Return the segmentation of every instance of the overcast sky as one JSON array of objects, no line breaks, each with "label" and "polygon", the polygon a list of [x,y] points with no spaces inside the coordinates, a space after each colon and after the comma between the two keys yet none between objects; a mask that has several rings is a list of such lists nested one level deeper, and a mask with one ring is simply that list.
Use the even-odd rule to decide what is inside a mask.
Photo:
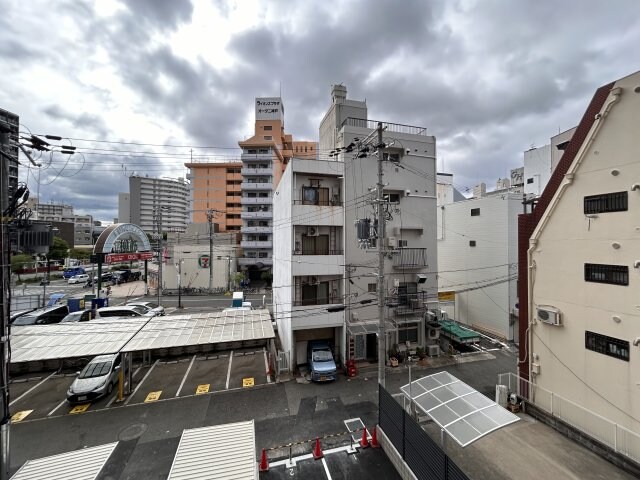
[{"label": "overcast sky", "polygon": [[[73,204],[77,212],[93,214],[96,219],[111,220],[117,215],[117,192],[129,190],[127,176],[133,173],[176,177],[185,175],[184,160],[192,156],[214,160],[239,157],[237,142],[253,132],[254,97],[282,95],[285,108],[285,129],[299,140],[317,140],[319,123],[329,105],[331,84],[346,84],[349,98],[367,101],[371,119],[426,127],[437,138],[438,168],[454,174],[454,184],[463,189],[485,180],[490,189],[513,168],[522,165],[523,150],[550,142],[548,138],[577,124],[596,88],[640,69],[640,4],[637,0],[479,1],[372,1],[190,1],[183,0],[73,1],[0,0],[0,107],[19,114],[23,131],[68,137],[85,155],[43,157],[40,178],[32,167],[28,185],[34,197]],[[183,146],[150,146],[90,142],[85,140]],[[28,169],[20,167],[23,181]]]}]

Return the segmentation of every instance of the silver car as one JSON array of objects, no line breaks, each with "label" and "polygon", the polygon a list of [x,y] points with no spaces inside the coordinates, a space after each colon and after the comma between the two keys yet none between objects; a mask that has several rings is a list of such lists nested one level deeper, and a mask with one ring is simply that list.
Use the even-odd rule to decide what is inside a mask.
[{"label": "silver car", "polygon": [[72,404],[89,402],[111,393],[118,380],[118,376],[120,369],[120,354],[112,354],[110,355],[100,355],[91,360],[84,368],[69,388],[67,392],[67,401]]},{"label": "silver car", "polygon": [[161,316],[165,315],[165,311],[164,307],[153,302],[145,301],[133,301],[126,304],[128,306],[140,306],[144,308],[149,312],[153,312],[157,316]]}]

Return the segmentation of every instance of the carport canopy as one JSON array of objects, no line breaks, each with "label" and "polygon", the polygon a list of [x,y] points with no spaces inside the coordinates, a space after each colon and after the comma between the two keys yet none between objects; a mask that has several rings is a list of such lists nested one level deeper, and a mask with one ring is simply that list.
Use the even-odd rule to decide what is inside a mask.
[{"label": "carport canopy", "polygon": [[446,371],[420,378],[400,388],[402,392],[421,410],[443,429],[459,444],[464,447],[493,431],[520,420],[519,418],[485,396]]},{"label": "carport canopy", "polygon": [[229,479],[248,479],[257,478],[256,452],[254,426],[254,421],[248,421],[184,430],[169,473],[168,480]]},{"label": "carport canopy", "polygon": [[115,442],[94,447],[86,448],[52,456],[27,461],[14,475],[10,480],[34,480],[38,479],[57,480],[95,480],[119,442]]},{"label": "carport canopy", "polygon": [[197,345],[247,341],[274,338],[275,336],[270,315],[267,309],[251,310],[239,310],[160,317],[154,317],[138,332],[131,339],[121,350],[125,352],[141,351],[162,348],[183,347]]}]

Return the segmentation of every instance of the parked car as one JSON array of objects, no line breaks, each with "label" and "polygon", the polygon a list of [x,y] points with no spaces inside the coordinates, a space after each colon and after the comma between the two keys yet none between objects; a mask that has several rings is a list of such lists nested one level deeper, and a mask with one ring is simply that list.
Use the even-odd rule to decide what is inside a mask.
[{"label": "parked car", "polygon": [[319,341],[315,340],[308,343],[308,363],[312,381],[327,381],[336,380],[336,366],[329,343],[325,341]]},{"label": "parked car", "polygon": [[59,323],[63,318],[69,314],[69,311],[67,305],[56,304],[56,305],[44,307],[18,317],[12,322],[12,326],[38,325],[45,324]]},{"label": "parked car", "polygon": [[111,393],[118,380],[118,376],[120,368],[120,354],[112,354],[98,356],[91,360],[78,375],[67,391],[67,401],[72,404],[92,401],[103,396]]},{"label": "parked car", "polygon": [[22,316],[31,312],[32,312],[38,308],[29,308],[31,309],[26,309],[13,312],[11,312],[10,317],[10,324],[13,324],[14,320],[21,316]]},{"label": "parked car", "polygon": [[165,311],[164,307],[153,302],[143,301],[133,301],[126,304],[128,306],[141,306],[151,311],[156,315],[162,316],[165,315]]},{"label": "parked car", "polygon": [[86,283],[89,279],[90,278],[88,274],[78,274],[68,279],[68,284]]},{"label": "parked car", "polygon": [[97,310],[99,318],[120,317],[152,317],[156,314],[147,311],[144,307],[138,306],[133,306],[121,305],[123,306],[103,307]]},{"label": "parked car", "polygon": [[81,310],[74,312],[70,313],[61,320],[61,323],[79,322],[83,322],[91,320],[97,318],[96,310]]}]

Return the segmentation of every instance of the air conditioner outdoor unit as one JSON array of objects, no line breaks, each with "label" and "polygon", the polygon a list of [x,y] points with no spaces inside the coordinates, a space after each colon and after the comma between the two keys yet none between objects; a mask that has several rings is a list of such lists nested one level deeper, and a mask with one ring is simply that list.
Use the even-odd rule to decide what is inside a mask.
[{"label": "air conditioner outdoor unit", "polygon": [[319,235],[319,231],[318,227],[308,227],[307,230],[307,236],[317,236]]},{"label": "air conditioner outdoor unit", "polygon": [[545,307],[537,307],[536,312],[537,317],[540,321],[548,324],[557,326],[561,325],[561,312],[553,307],[543,306]]},{"label": "air conditioner outdoor unit", "polygon": [[387,237],[386,240],[386,246],[390,248],[397,248],[397,241],[396,237]]}]

